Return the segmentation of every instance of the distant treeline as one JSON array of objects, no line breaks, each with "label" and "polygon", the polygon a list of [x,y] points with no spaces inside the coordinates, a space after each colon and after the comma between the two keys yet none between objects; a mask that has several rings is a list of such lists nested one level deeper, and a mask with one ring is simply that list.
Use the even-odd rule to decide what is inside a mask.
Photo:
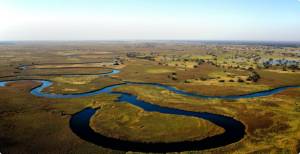
[{"label": "distant treeline", "polygon": [[15,42],[7,41],[0,41],[0,45],[15,45],[16,43]]}]

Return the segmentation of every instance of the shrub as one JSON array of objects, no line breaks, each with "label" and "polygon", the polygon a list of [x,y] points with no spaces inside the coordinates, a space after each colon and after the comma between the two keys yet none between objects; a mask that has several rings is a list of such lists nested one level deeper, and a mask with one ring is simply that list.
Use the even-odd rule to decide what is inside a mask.
[{"label": "shrub", "polygon": [[251,81],[256,82],[260,79],[260,75],[256,72],[254,71],[252,71],[247,79],[247,81]]},{"label": "shrub", "polygon": [[244,80],[240,78],[239,77],[238,82],[243,83],[244,81]]},{"label": "shrub", "polygon": [[178,80],[177,77],[173,76],[172,79],[173,80]]}]

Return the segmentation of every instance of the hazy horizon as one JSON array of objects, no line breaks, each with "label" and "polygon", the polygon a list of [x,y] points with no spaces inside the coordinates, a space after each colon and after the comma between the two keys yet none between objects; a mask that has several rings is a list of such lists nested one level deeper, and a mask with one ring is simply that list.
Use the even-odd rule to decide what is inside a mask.
[{"label": "hazy horizon", "polygon": [[50,1],[26,0],[0,0],[0,20],[2,21],[0,27],[0,41],[12,40],[21,41],[53,41],[57,40],[66,41],[102,41],[137,40],[165,40],[216,41],[275,41],[300,42],[300,1],[296,0],[244,0],[246,1],[234,0],[215,1],[209,0],[176,0],[172,1],[164,0],[141,1],[137,0],[112,0],[108,1],[100,0],[99,1],[93,0],[87,2],[83,0],[65,1],[56,0]]}]

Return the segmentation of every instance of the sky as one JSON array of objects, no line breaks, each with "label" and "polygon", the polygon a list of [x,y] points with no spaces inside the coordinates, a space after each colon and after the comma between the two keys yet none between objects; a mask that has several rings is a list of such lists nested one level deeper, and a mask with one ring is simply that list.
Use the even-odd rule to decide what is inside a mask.
[{"label": "sky", "polygon": [[11,40],[234,40],[277,41],[300,41],[300,0],[0,0],[0,40],[4,41]]}]

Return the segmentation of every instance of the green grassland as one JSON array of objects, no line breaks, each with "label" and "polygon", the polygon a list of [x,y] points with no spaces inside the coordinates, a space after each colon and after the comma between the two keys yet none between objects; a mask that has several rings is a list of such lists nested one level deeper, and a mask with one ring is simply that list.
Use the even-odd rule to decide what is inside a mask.
[{"label": "green grassland", "polygon": [[207,121],[201,119],[179,116],[162,114],[160,113],[150,113],[146,112],[139,108],[133,106],[129,104],[110,104],[108,105],[101,106],[101,110],[98,111],[96,115],[92,119],[91,124],[92,128],[103,135],[119,139],[126,140],[144,142],[148,143],[151,142],[176,142],[189,140],[193,141],[195,140],[199,140],[222,133],[224,130]]},{"label": "green grassland", "polygon": [[70,115],[75,113],[89,106],[93,106],[93,103],[99,98],[102,100],[111,100],[115,98],[105,95],[81,99],[47,99],[35,97],[29,94],[29,90],[38,84],[28,81],[20,81],[22,82],[12,83],[5,88],[0,88],[1,97],[0,104],[0,119],[1,117],[0,128],[1,133],[0,136],[0,148],[2,153],[117,153],[119,152],[95,146],[82,140],[72,133],[69,127],[69,121]]},{"label": "green grassland", "polygon": [[[291,70],[283,71],[281,67],[260,68],[256,58],[263,59],[275,58],[282,59],[299,60],[299,48],[281,48],[260,46],[232,45],[204,45],[165,43],[88,43],[26,43],[22,43],[10,46],[0,45],[0,80],[41,79],[53,81],[53,85],[44,91],[51,93],[80,93],[95,90],[124,81],[130,81],[160,83],[172,86],[182,90],[212,96],[239,95],[287,85],[300,85],[300,70]],[[188,140],[199,140],[209,136],[222,133],[223,129],[205,120],[187,117],[146,112],[129,104],[115,102],[117,96],[105,94],[75,99],[49,99],[32,96],[29,92],[31,88],[37,86],[38,82],[26,81],[19,81],[14,83],[10,83],[5,87],[0,87],[0,152],[6,153],[127,153],[131,152],[116,151],[91,144],[74,135],[69,127],[69,122],[71,115],[78,112],[87,107],[100,108],[92,119],[90,126],[97,132],[107,136],[128,140],[146,142],[170,142]],[[113,90],[136,94],[140,99],[154,104],[191,111],[216,113],[232,117],[245,124],[247,133],[244,139],[231,145],[203,151],[183,152],[184,153],[296,153],[300,151],[300,89],[291,89],[275,95],[260,98],[235,100],[201,99],[179,95],[160,88],[149,86],[127,85]],[[109,78],[94,75],[100,73],[109,72],[113,68],[121,70],[121,73]],[[257,82],[247,81],[250,71],[258,72],[260,78]],[[19,70],[19,66],[24,64],[31,65],[28,70]],[[114,59],[121,59],[123,63],[116,66],[112,65]],[[125,55],[130,52],[137,52],[139,57],[129,57]],[[60,74],[92,74],[77,76],[65,76]],[[142,57],[151,56],[150,60]]]},{"label": "green grassland", "polygon": [[53,85],[52,86],[47,88],[44,90],[45,92],[54,93],[61,93],[65,94],[72,93],[80,93],[92,91],[97,90],[110,85],[122,83],[119,81],[108,78],[96,76],[82,76],[80,77],[57,77],[49,78],[49,80],[54,81]]},{"label": "green grassland", "polygon": [[238,143],[216,150],[220,152],[226,152],[228,150],[231,152],[249,153],[256,152],[261,152],[263,153],[268,151],[278,153],[283,152],[292,153],[296,152],[299,145],[300,139],[299,133],[300,129],[300,122],[298,118],[300,115],[298,108],[299,108],[300,89],[289,90],[283,93],[272,96],[252,99],[243,99],[236,101],[212,99],[213,100],[201,100],[190,97],[179,95],[162,89],[149,86],[128,86],[126,87],[121,87],[114,90],[119,91],[132,93],[138,96],[140,99],[163,106],[172,107],[193,111],[208,112],[216,113],[231,116],[243,122],[247,128],[247,135],[245,139]]}]

